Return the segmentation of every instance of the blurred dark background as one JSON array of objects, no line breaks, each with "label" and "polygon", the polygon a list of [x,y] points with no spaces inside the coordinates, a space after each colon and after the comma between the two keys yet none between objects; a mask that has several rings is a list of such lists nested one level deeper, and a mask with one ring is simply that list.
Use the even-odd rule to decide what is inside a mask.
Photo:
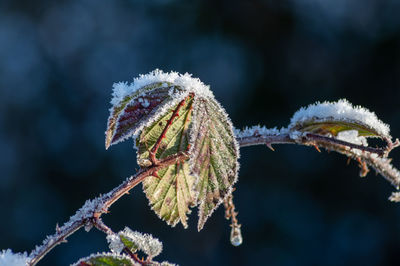
[{"label": "blurred dark background", "polygon": [[[212,88],[217,98],[229,113],[236,128],[259,123],[270,127],[287,125],[292,114],[300,107],[318,101],[346,98],[351,102],[374,110],[383,121],[391,125],[392,135],[400,138],[400,0],[340,0],[186,1],[182,0],[130,1],[82,0],[78,1],[20,0],[0,0],[0,249],[11,248],[15,251],[30,251],[48,235],[54,233],[56,223],[62,224],[88,199],[109,191],[137,169],[131,140],[104,151],[104,138],[112,84],[118,81],[131,81],[134,77],[157,68],[192,73]],[[229,244],[229,223],[223,217],[223,208],[218,209],[200,233],[196,232],[197,212],[190,214],[190,229],[184,230],[181,225],[171,229],[153,213],[139,187],[116,203],[103,220],[116,231],[128,226],[135,230],[151,233],[164,242],[164,251],[158,259],[185,265],[400,265],[400,206],[386,201],[393,188],[381,177],[372,172],[364,179],[358,178],[358,168],[354,162],[347,166],[345,157],[332,153],[318,154],[313,148],[294,146],[277,146],[274,153],[264,147],[242,148],[240,177],[234,194],[245,243],[236,248]],[[94,252],[108,250],[103,233],[93,230],[88,233],[81,230],[68,239],[69,243],[57,247],[38,265],[67,265]],[[400,167],[400,152],[393,151],[394,164]]]}]

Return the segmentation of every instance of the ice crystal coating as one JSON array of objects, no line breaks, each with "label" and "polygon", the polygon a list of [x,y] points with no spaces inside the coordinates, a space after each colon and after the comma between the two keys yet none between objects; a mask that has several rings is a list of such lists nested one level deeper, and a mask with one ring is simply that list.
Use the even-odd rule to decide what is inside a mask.
[{"label": "ice crystal coating", "polygon": [[197,177],[196,191],[198,191],[199,213],[198,231],[202,229],[206,221],[214,211],[232,191],[232,186],[237,180],[237,175],[239,168],[238,157],[239,159],[239,146],[233,131],[233,126],[224,109],[213,99],[204,99],[200,98],[194,104],[193,111],[194,115],[190,145],[190,160],[191,174]]},{"label": "ice crystal coating", "polygon": [[113,192],[113,191],[101,197],[91,200],[87,200],[83,206],[72,216],[70,217],[69,221],[65,223],[62,227],[56,227],[57,231],[55,234],[48,236],[43,240],[42,245],[38,246],[31,252],[30,257],[35,257],[42,252],[45,247],[51,245],[55,243],[59,244],[59,237],[62,235],[68,235],[67,231],[68,232],[73,228],[79,228],[82,221],[86,220],[92,217],[94,212],[98,212],[102,211],[98,208],[101,208],[103,200],[109,195]]},{"label": "ice crystal coating", "polygon": [[135,146],[138,150],[137,162],[141,168],[149,167],[158,161],[179,153],[189,153],[189,160],[170,165],[160,169],[143,181],[143,187],[152,208],[158,216],[174,227],[179,221],[187,228],[187,216],[190,212],[190,208],[199,205],[199,220],[198,229],[203,228],[205,221],[221,203],[225,197],[231,193],[232,186],[237,180],[239,149],[234,133],[232,124],[225,111],[215,99],[210,89],[199,80],[186,73],[182,75],[175,72],[165,73],[160,70],[155,70],[134,80],[133,84],[119,83],[114,85],[111,113],[106,134],[106,148],[132,136],[136,139]]},{"label": "ice crystal coating", "polygon": [[[195,182],[195,177],[189,174],[189,167],[187,163],[176,163],[159,170],[157,176],[150,176],[143,181],[143,188],[150,203],[151,207],[160,218],[166,221],[169,225],[174,226],[180,221],[185,228],[187,227],[187,214],[190,213],[189,206],[195,204],[196,198],[196,194],[192,189]],[[181,152],[187,152],[189,145],[189,128],[192,118],[192,112],[193,96],[189,96],[180,107],[176,117],[166,133],[156,154],[156,159],[164,159],[169,156]],[[146,167],[149,160],[149,153],[158,140],[171,117],[171,113],[178,107],[174,106],[173,108],[158,120],[150,127],[146,127],[137,139],[138,155],[138,164],[142,167]]]},{"label": "ice crystal coating", "polygon": [[161,253],[163,247],[161,242],[156,238],[149,234],[145,234],[135,231],[133,231],[127,227],[124,230],[119,232],[118,235],[121,241],[125,247],[130,248],[133,252],[137,249],[142,251],[151,258],[155,257]]},{"label": "ice crystal coating", "polygon": [[336,136],[339,131],[356,130],[359,132],[359,136],[376,137],[390,138],[389,131],[389,126],[378,119],[374,113],[360,106],[354,106],[344,99],[342,99],[336,102],[318,102],[305,108],[302,108],[295,113],[290,122],[289,129],[294,129],[302,131],[321,133],[323,134],[328,133]]},{"label": "ice crystal coating", "polygon": [[79,266],[83,265],[94,266],[100,265],[109,266],[122,266],[122,265],[126,266],[141,265],[134,261],[128,256],[123,254],[111,253],[104,253],[106,252],[102,253],[93,254],[87,257],[81,259],[75,263],[70,266]]},{"label": "ice crystal coating", "polygon": [[5,250],[0,251],[0,266],[24,266],[28,265],[28,261],[31,259],[28,256],[26,252],[22,253],[14,253],[9,249]]},{"label": "ice crystal coating", "polygon": [[136,77],[130,85],[126,82],[121,82],[113,84],[113,90],[111,104],[115,106],[121,102],[126,96],[133,94],[143,87],[147,86],[154,83],[161,83],[161,87],[167,88],[169,83],[184,88],[188,92],[192,92],[201,97],[214,97],[208,86],[206,85],[197,78],[193,78],[191,74],[188,73],[182,74],[173,71],[168,73],[158,69],[144,75],[140,75],[137,79]]},{"label": "ice crystal coating", "polygon": [[365,138],[366,137],[359,136],[358,131],[356,130],[348,130],[344,131],[338,132],[337,139],[349,142],[350,143],[356,144],[359,145],[368,146],[368,144]]},{"label": "ice crystal coating", "polygon": [[267,128],[264,126],[257,125],[257,126],[250,127],[246,127],[242,130],[236,129],[234,131],[237,138],[242,138],[246,137],[262,135],[266,136],[266,135],[270,136],[284,134],[282,133],[287,133],[287,129],[286,128],[278,129],[276,127],[272,128]]},{"label": "ice crystal coating", "polygon": [[106,236],[107,242],[108,240],[110,250],[115,253],[121,253],[125,246],[124,245],[120,238],[117,234],[111,234]]},{"label": "ice crystal coating", "polygon": [[210,89],[197,78],[193,78],[190,73],[181,74],[174,72],[166,73],[157,69],[148,74],[139,76],[130,85],[126,82],[120,82],[113,85],[113,89],[110,112],[106,134],[106,148],[112,145],[122,141],[132,136],[135,137],[144,127],[149,126],[173,106],[175,105],[190,93],[197,95],[198,97],[213,98],[214,96]]}]

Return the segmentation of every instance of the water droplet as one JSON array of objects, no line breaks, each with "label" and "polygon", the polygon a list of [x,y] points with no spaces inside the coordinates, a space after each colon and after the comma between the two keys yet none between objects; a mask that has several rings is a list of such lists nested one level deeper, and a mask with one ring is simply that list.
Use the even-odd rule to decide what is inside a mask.
[{"label": "water droplet", "polygon": [[231,231],[230,240],[232,245],[234,246],[238,246],[242,244],[243,240],[241,232],[240,226],[238,227],[232,227]]}]

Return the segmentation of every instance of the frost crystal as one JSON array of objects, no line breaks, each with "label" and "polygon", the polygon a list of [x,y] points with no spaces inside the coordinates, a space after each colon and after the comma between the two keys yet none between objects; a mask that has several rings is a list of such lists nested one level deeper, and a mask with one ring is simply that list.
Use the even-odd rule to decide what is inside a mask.
[{"label": "frost crystal", "polygon": [[[181,74],[174,72],[166,73],[157,69],[145,75],[141,75],[130,84],[126,82],[121,82],[113,84],[113,90],[111,104],[113,105],[110,109],[110,116],[108,120],[108,128],[106,132],[106,148],[125,140],[130,137],[136,138],[142,129],[150,125],[186,97],[190,92],[199,97],[208,98],[215,98],[208,86],[201,82],[198,78],[193,78],[189,73]],[[151,90],[142,90],[142,89],[154,86]],[[126,96],[132,96],[131,100]]]},{"label": "frost crystal", "polygon": [[79,227],[79,224],[84,220],[92,217],[93,213],[101,210],[97,209],[102,206],[103,198],[105,199],[108,194],[107,194],[102,198],[96,198],[92,200],[87,200],[83,206],[72,216],[70,217],[69,221],[65,223],[62,227],[57,227],[57,231],[55,234],[46,237],[41,246],[36,246],[36,248],[31,252],[30,257],[34,257],[41,252],[42,252],[45,247],[59,241],[59,237],[69,230],[74,226]]},{"label": "frost crystal", "polygon": [[237,138],[241,138],[260,135],[266,136],[267,135],[273,136],[274,135],[279,135],[287,132],[287,129],[286,128],[278,129],[276,127],[269,129],[263,126],[257,125],[258,126],[248,127],[244,128],[243,130],[235,129],[234,131]]},{"label": "frost crystal", "polygon": [[[134,261],[128,256],[124,254],[108,253],[102,252],[104,253],[100,253],[92,254],[88,257],[82,258],[77,262],[71,265],[71,266],[90,265],[101,265],[96,263],[89,264],[85,264],[85,263],[95,261],[99,258],[111,258],[117,260],[123,260],[125,261],[123,265],[128,265],[125,263],[129,263],[129,265],[139,266],[142,264],[139,264]],[[104,264],[100,264],[103,265],[121,265],[120,263],[110,262],[111,264],[108,263]]]},{"label": "frost crystal", "polygon": [[175,85],[184,88],[188,92],[192,92],[199,96],[206,97],[214,97],[208,86],[207,86],[197,78],[193,78],[191,74],[187,73],[183,74],[183,75],[173,71],[169,73],[164,72],[161,70],[157,69],[145,75],[141,75],[137,78],[130,84],[126,82],[121,82],[113,84],[113,90],[111,104],[115,105],[122,101],[124,97],[133,93],[139,89],[150,84],[155,83],[162,82],[162,87],[168,87],[168,83],[171,83]]},{"label": "frost crystal", "polygon": [[133,231],[127,227],[123,230],[123,231],[119,233],[121,235],[128,238],[142,251],[152,258],[158,255],[162,252],[162,243],[156,238],[149,234],[145,234],[135,231]]},{"label": "frost crystal", "polygon": [[115,234],[111,234],[106,237],[108,238],[106,238],[109,243],[109,246],[110,250],[116,253],[121,253],[121,252],[124,248],[125,247],[121,240],[119,236]]},{"label": "frost crystal", "polygon": [[354,144],[368,146],[368,144],[365,137],[359,136],[357,130],[346,130],[348,131],[343,131],[338,133],[337,139],[352,143]]},{"label": "frost crystal", "polygon": [[0,251],[0,266],[24,266],[28,265],[28,260],[29,262],[30,257],[28,257],[26,252],[22,253],[14,253],[9,249],[5,250]]},{"label": "frost crystal", "polygon": [[386,137],[390,136],[389,135],[389,126],[381,121],[377,118],[376,114],[362,107],[358,106],[354,106],[345,99],[342,99],[336,102],[324,102],[322,103],[318,102],[309,106],[305,108],[302,108],[296,112],[292,118],[290,123],[289,128],[292,128],[298,124],[311,119],[316,119],[320,121],[323,121],[332,119],[346,122],[359,121],[372,129],[376,130],[377,133]]}]

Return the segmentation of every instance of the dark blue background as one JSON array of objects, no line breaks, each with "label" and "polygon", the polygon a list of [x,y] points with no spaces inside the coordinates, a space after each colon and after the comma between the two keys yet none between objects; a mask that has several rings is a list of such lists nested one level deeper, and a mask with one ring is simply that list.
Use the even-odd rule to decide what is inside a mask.
[{"label": "dark blue background", "polygon": [[[183,0],[131,1],[83,0],[78,1],[20,0],[1,0],[0,8],[0,249],[11,248],[15,251],[31,250],[48,234],[53,234],[56,223],[62,224],[88,199],[110,190],[138,169],[131,140],[104,151],[104,136],[113,82],[126,81],[156,68],[192,73],[212,88],[217,98],[229,113],[236,128],[260,123],[270,127],[287,125],[291,116],[298,108],[320,100],[334,100],[344,98],[375,111],[382,120],[391,125],[393,136],[400,136],[400,0],[315,0],[187,1]],[[223,207],[215,213],[200,233],[196,232],[196,211],[190,217],[190,229],[184,230],[180,225],[171,229],[151,211],[139,186],[114,205],[103,220],[116,231],[128,226],[135,230],[151,233],[164,242],[164,251],[159,259],[186,265],[400,265],[400,206],[386,200],[393,188],[381,177],[372,172],[364,179],[358,178],[358,168],[354,162],[347,166],[345,157],[332,153],[318,154],[313,148],[294,146],[277,146],[274,153],[264,147],[242,148],[240,177],[234,194],[244,239],[244,244],[236,249],[229,244],[229,224],[223,217]],[[83,229],[68,239],[69,243],[56,247],[39,265],[67,265],[91,253],[108,249],[104,235],[96,230],[87,233]],[[400,167],[400,152],[393,151],[394,164]]]}]

